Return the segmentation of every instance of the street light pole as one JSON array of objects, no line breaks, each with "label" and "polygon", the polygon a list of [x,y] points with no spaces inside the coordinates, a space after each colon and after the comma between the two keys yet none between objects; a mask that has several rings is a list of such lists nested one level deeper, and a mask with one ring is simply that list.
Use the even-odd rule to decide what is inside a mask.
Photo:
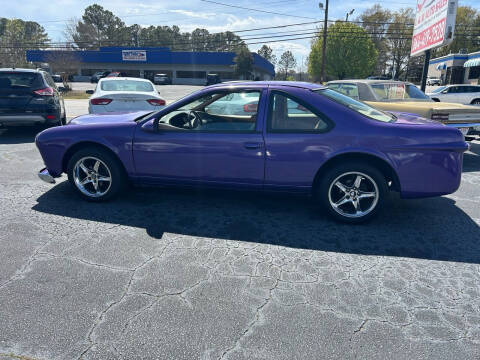
[{"label": "street light pole", "polygon": [[[328,10],[328,8],[329,0],[325,0],[325,7],[324,14],[325,12],[324,23],[323,33],[322,52],[321,73],[321,82],[323,82],[326,80],[325,77],[325,64],[326,58],[325,60],[326,52],[327,31]],[[323,6],[320,2],[318,7],[322,8]]]},{"label": "street light pole", "polygon": [[348,22],[348,19],[350,15],[352,15],[355,10],[356,9],[352,9],[351,11],[346,13],[346,20],[344,21]]}]

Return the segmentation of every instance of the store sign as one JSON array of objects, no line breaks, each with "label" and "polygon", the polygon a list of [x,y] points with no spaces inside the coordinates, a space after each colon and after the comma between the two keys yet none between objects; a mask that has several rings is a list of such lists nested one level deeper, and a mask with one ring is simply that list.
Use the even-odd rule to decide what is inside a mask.
[{"label": "store sign", "polygon": [[144,50],[122,50],[122,60],[125,61],[145,61],[147,60],[146,51]]},{"label": "store sign", "polygon": [[411,52],[411,56],[421,55],[426,50],[442,46],[450,43],[453,39],[456,13],[458,4],[458,0],[417,0],[416,16],[413,34]]}]

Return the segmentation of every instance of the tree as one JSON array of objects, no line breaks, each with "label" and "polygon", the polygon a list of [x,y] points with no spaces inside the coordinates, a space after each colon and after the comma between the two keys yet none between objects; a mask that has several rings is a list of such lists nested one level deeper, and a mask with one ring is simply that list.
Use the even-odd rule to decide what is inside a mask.
[{"label": "tree", "polygon": [[55,51],[51,51],[47,57],[47,61],[52,71],[61,75],[63,84],[66,89],[69,89],[68,81],[70,76],[76,74],[77,71],[82,61],[74,49],[67,51],[63,50]]},{"label": "tree", "polygon": [[480,44],[478,35],[480,27],[480,12],[468,6],[459,6],[457,9],[455,29],[455,33],[453,41],[447,46],[440,48],[435,51],[435,56],[441,56],[462,51],[467,52],[474,52],[480,50]]},{"label": "tree", "polygon": [[258,54],[274,65],[276,65],[277,59],[275,54],[273,54],[273,49],[267,45],[264,44],[257,52]]},{"label": "tree", "polygon": [[289,51],[286,51],[282,54],[278,63],[281,71],[284,73],[284,78],[286,81],[288,74],[289,70],[292,70],[296,65],[296,60],[291,51],[287,50]]},{"label": "tree", "polygon": [[[375,68],[377,56],[377,52],[373,42],[363,28],[352,23],[338,22],[328,28],[326,50],[325,72],[328,78],[333,79],[356,78],[363,78],[371,74]],[[309,57],[308,70],[310,75],[316,80],[320,80],[322,52],[322,37],[319,37],[312,45]]]},{"label": "tree", "polygon": [[128,37],[127,28],[122,20],[116,16],[110,11],[97,4],[89,5],[85,10],[81,21],[77,21],[76,26],[67,25],[66,31],[69,36],[69,40],[77,45],[80,49],[95,49],[101,46],[110,45],[110,46],[123,45],[128,41]]},{"label": "tree", "polygon": [[411,46],[412,28],[405,25],[406,24],[411,24],[414,22],[415,16],[414,12],[412,8],[405,8],[393,13],[392,22],[388,27],[388,32],[386,36],[388,43],[389,52],[392,63],[392,77],[398,79],[406,68],[410,55]]},{"label": "tree", "polygon": [[386,35],[388,28],[388,23],[392,21],[392,13],[388,10],[382,8],[379,4],[375,4],[375,5],[367,9],[360,15],[358,19],[361,25],[369,35],[373,42],[377,51],[378,55],[376,67],[373,74],[380,75],[386,74],[387,69],[387,63],[389,59],[389,51],[388,42]]},{"label": "tree", "polygon": [[9,67],[12,66],[21,67],[28,66],[26,59],[26,49],[39,49],[47,46],[49,39],[47,34],[42,26],[35,22],[25,21],[18,19],[8,19],[0,18],[0,65]]},{"label": "tree", "polygon": [[247,47],[242,47],[236,52],[236,56],[234,58],[234,69],[235,73],[243,77],[243,79],[247,79],[250,77],[253,67],[253,56]]}]

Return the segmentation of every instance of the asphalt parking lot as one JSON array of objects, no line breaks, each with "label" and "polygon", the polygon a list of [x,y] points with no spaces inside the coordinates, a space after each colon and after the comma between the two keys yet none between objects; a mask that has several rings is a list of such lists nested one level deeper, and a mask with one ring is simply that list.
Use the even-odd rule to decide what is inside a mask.
[{"label": "asphalt parking lot", "polygon": [[308,199],[286,196],[205,191],[140,188],[129,191],[113,203],[95,204],[82,201],[70,189],[64,176],[55,186],[42,183],[35,174],[44,165],[33,143],[37,129],[19,128],[0,132],[0,359],[335,359],[479,359],[480,353],[480,140],[472,142],[471,151],[465,154],[462,185],[456,193],[445,197],[405,201],[392,194],[385,211],[370,223],[358,226],[334,223]]}]

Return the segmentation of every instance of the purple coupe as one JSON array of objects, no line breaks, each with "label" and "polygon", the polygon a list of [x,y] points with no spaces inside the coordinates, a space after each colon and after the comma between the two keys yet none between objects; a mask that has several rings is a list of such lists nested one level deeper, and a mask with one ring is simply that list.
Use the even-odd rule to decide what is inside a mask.
[{"label": "purple coupe", "polygon": [[111,113],[103,115],[86,115],[75,118],[68,125],[45,130],[37,136],[36,143],[47,167],[38,173],[41,179],[51,183],[63,173],[67,173],[69,181],[77,193],[87,200],[100,201],[109,199],[123,191],[129,183],[144,185],[164,185],[207,186],[272,191],[301,192],[313,195],[335,219],[350,222],[360,222],[370,218],[379,211],[389,190],[399,191],[403,198],[438,196],[455,192],[460,185],[463,154],[469,148],[459,130],[410,114],[394,114],[383,112],[320,85],[295,82],[234,82],[214,85],[196,92],[156,112]]}]

